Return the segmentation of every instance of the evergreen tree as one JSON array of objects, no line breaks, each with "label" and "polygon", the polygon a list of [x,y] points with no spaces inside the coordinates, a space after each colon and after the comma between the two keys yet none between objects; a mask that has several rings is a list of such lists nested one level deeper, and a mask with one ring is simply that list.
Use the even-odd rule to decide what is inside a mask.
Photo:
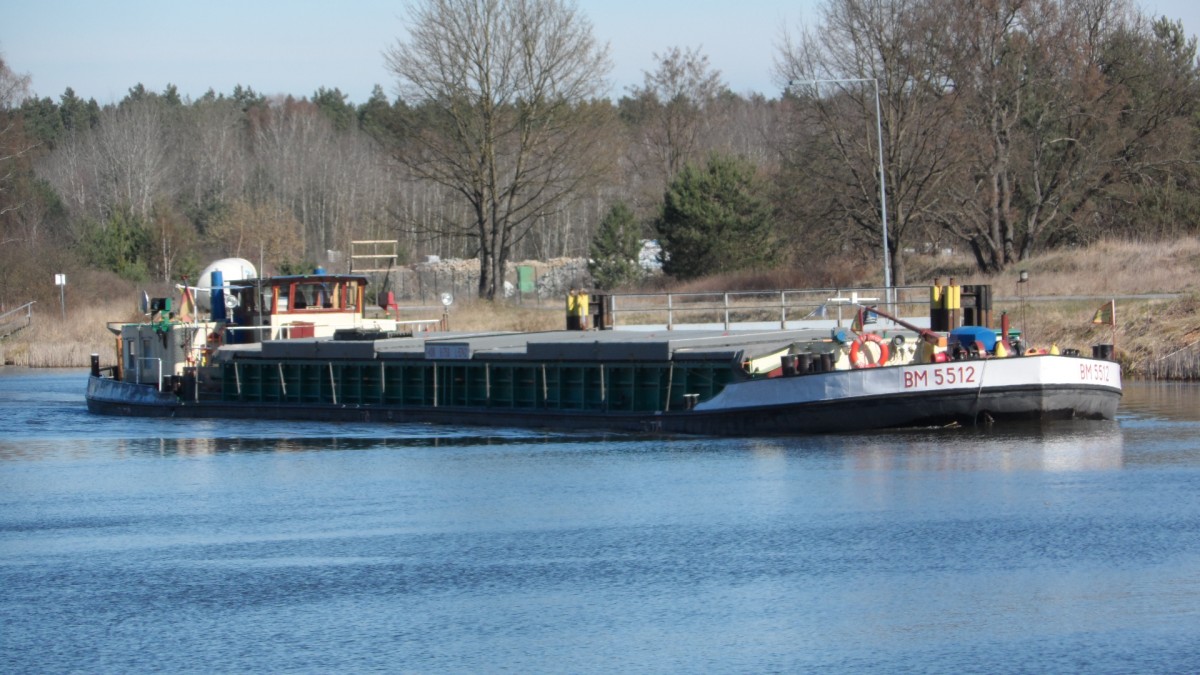
[{"label": "evergreen tree", "polygon": [[23,101],[20,108],[21,117],[26,134],[48,150],[52,150],[57,144],[63,133],[64,129],[58,108],[51,98],[36,98],[30,97]]},{"label": "evergreen tree", "polygon": [[357,122],[357,110],[347,102],[347,96],[337,88],[331,90],[320,86],[313,96],[312,101],[318,108],[333,124],[338,131],[349,131]]},{"label": "evergreen tree", "polygon": [[612,289],[637,281],[642,274],[638,259],[641,248],[640,229],[633,213],[623,201],[618,201],[610,209],[601,222],[590,247],[589,273],[598,287],[605,290]]},{"label": "evergreen tree", "polygon": [[105,222],[90,224],[80,245],[82,254],[95,266],[112,271],[124,278],[134,281],[145,281],[148,277],[147,259],[151,246],[149,234],[142,220],[124,210],[115,211]]},{"label": "evergreen tree", "polygon": [[262,106],[266,104],[266,98],[256,92],[250,87],[244,87],[238,83],[233,90],[231,97],[238,105],[241,110],[245,111],[253,107]]},{"label": "evergreen tree", "polygon": [[[367,102],[359,106],[357,111],[359,128],[377,140],[381,140],[387,137],[394,118],[393,110],[381,86],[375,85]],[[404,105],[398,101],[397,107]]]},{"label": "evergreen tree", "polygon": [[126,96],[118,105],[124,106],[156,98],[157,96],[154,92],[148,91],[142,83],[137,83],[135,86],[130,88]]},{"label": "evergreen tree", "polygon": [[175,107],[182,106],[183,102],[176,85],[169,83],[161,96],[163,101],[170,106]]},{"label": "evergreen tree", "polygon": [[775,257],[772,242],[773,220],[770,207],[765,197],[765,187],[756,174],[756,168],[749,162],[733,157],[713,153],[703,169],[687,163],[665,191],[663,208],[656,224],[660,237],[664,273],[682,279],[732,272],[772,263]]},{"label": "evergreen tree", "polygon": [[60,97],[59,112],[62,119],[62,126],[66,132],[83,132],[94,128],[99,124],[100,114],[100,107],[94,98],[86,101],[78,97],[72,88],[68,87]]}]

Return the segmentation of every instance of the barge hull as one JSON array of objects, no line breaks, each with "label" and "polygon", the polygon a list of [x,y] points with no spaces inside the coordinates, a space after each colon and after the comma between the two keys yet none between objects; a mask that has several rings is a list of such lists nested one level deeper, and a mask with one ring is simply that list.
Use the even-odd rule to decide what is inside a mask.
[{"label": "barge hull", "polygon": [[1043,421],[1073,419],[1113,419],[1120,400],[1120,391],[1105,387],[1025,386],[979,391],[870,396],[848,399],[800,402],[729,410],[695,410],[652,413],[573,410],[524,410],[481,407],[412,408],[379,405],[283,404],[204,401],[186,402],[154,392],[152,388],[126,384],[121,390],[127,394],[129,388],[148,389],[149,393],[125,398],[99,395],[105,390],[103,377],[89,383],[88,407],[90,412],[125,416],[305,420],[376,423],[420,423],[489,426],[739,436],[845,432],[904,427],[941,426],[951,424],[971,425],[1009,421]]}]

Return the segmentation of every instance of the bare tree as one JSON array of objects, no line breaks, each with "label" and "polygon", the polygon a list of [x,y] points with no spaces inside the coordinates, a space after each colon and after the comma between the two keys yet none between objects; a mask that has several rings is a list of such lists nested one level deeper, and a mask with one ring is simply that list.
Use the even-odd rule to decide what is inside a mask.
[{"label": "bare tree", "polygon": [[0,54],[0,216],[19,207],[11,200],[10,186],[15,173],[17,160],[30,150],[32,144],[23,139],[14,110],[28,94],[29,77],[12,72]]},{"label": "bare tree", "polygon": [[84,222],[103,215],[103,202],[100,192],[99,163],[95,157],[96,153],[91,133],[87,131],[71,130],[56,146],[54,151],[36,163],[36,172],[52,186],[72,215],[68,235],[76,240],[81,236]]},{"label": "bare tree", "polygon": [[242,200],[236,200],[228,206],[212,225],[208,235],[220,248],[224,255],[247,258],[253,261],[263,260],[263,264],[299,263],[305,255],[301,239],[295,235],[304,228],[294,217],[290,209],[274,202],[252,205]]},{"label": "bare tree", "polygon": [[290,98],[252,109],[249,114],[255,161],[260,170],[258,182],[254,185],[253,198],[255,203],[268,203],[273,199],[287,205],[303,227],[300,233],[301,247],[310,261],[322,260],[326,250],[342,246],[336,236],[337,203],[338,197],[329,187],[330,165],[336,162],[334,150],[337,144],[332,123],[311,103]]},{"label": "bare tree", "polygon": [[127,208],[144,222],[149,222],[153,204],[156,198],[167,197],[178,186],[170,174],[172,168],[164,107],[155,99],[133,101],[102,111],[102,121],[92,133],[96,164],[105,207],[110,211],[120,207]]},{"label": "bare tree", "polygon": [[653,54],[658,66],[654,72],[644,72],[644,85],[631,88],[631,94],[642,118],[637,125],[637,144],[642,147],[650,159],[660,180],[657,187],[662,191],[687,162],[696,160],[707,145],[703,140],[705,131],[716,124],[717,98],[728,89],[721,79],[720,72],[710,67],[708,59],[699,49],[673,47],[662,54]]},{"label": "bare tree", "polygon": [[1100,231],[1096,224],[1111,220],[1135,185],[1151,183],[1192,163],[1193,147],[1180,132],[1196,108],[1198,82],[1194,41],[1184,41],[1181,28],[1168,22],[1148,23],[1124,0],[994,0],[970,6],[950,0],[935,0],[944,28],[934,36],[947,79],[954,82],[961,101],[957,136],[964,147],[962,169],[946,191],[952,205],[941,213],[944,230],[971,248],[981,271],[998,272],[1029,255],[1039,245],[1085,240]]},{"label": "bare tree", "polygon": [[951,183],[947,191],[953,204],[942,213],[941,224],[955,239],[971,248],[981,270],[1000,270],[1014,257],[1013,191],[1014,148],[1028,92],[1028,66],[1036,47],[1020,32],[1022,11],[1028,3],[1023,0],[1000,0],[963,8],[951,0],[936,3],[946,19],[945,29],[936,34],[934,45],[941,50],[946,74],[964,95],[958,120],[959,142],[970,150],[963,155],[961,179]]},{"label": "bare tree", "polygon": [[188,178],[184,181],[185,189],[181,190],[181,199],[192,211],[199,211],[215,204],[224,204],[238,197],[244,189],[250,173],[243,113],[236,102],[229,99],[208,97],[193,103],[184,114],[177,142],[181,150],[179,157],[182,174]]},{"label": "bare tree", "polygon": [[[795,84],[790,88],[800,116],[792,126],[799,142],[791,146],[800,181],[818,183],[809,216],[835,226],[853,225],[852,242],[873,248],[881,243],[881,210],[877,125],[882,127],[888,237],[888,255],[895,284],[907,282],[902,252],[910,239],[919,237],[930,223],[953,161],[953,138],[947,131],[955,97],[941,76],[925,40],[938,18],[928,13],[926,0],[830,0],[823,10],[823,25],[796,40],[785,38],[775,70],[782,81]],[[876,86],[880,105],[877,119]]]},{"label": "bare tree", "polygon": [[168,203],[160,201],[155,203],[152,210],[151,219],[147,225],[148,234],[153,246],[149,261],[152,273],[157,273],[163,282],[171,282],[176,272],[179,261],[191,250],[197,238],[195,230],[178,211]]},{"label": "bare tree", "polygon": [[610,65],[607,48],[594,39],[591,25],[572,2],[560,0],[423,0],[410,8],[408,38],[395,44],[386,54],[387,65],[397,78],[402,95],[420,108],[424,124],[410,135],[397,156],[415,176],[453,189],[470,207],[469,223],[450,223],[471,229],[481,267],[479,297],[493,300],[503,285],[505,266],[514,247],[537,220],[562,209],[582,186],[602,172],[596,158],[604,135],[596,133],[608,120],[599,107],[586,104],[606,92]]}]

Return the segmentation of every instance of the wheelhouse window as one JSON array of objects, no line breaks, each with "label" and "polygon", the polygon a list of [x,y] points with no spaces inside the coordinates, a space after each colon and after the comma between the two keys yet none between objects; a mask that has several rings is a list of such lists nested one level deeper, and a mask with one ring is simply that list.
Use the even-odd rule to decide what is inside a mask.
[{"label": "wheelhouse window", "polygon": [[299,313],[320,312],[338,312],[355,311],[359,303],[360,284],[357,280],[337,279],[304,279],[276,286],[276,312],[295,312]]},{"label": "wheelhouse window", "polygon": [[289,311],[290,285],[274,286],[275,297],[276,295],[275,314]]}]

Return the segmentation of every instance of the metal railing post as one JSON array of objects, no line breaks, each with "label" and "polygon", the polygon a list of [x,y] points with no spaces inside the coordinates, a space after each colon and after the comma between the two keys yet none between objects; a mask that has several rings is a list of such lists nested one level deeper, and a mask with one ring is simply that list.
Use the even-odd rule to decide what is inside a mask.
[{"label": "metal railing post", "polygon": [[[877,306],[882,311],[896,315],[903,313],[902,307],[922,307],[927,301],[906,300],[903,292],[917,287],[887,288],[877,286],[868,288],[774,289],[767,291],[721,291],[686,293],[665,292],[655,293],[636,293],[610,296],[614,327],[620,324],[618,313],[635,313],[649,316],[641,322],[658,327],[664,313],[667,331],[701,325],[722,327],[726,330],[734,330],[747,322],[776,326],[781,330],[789,329],[790,304],[796,298],[799,322],[806,323],[813,307],[820,309],[826,305],[837,305],[836,313],[821,311],[816,320],[828,318],[840,326],[857,312],[856,304]],[[675,319],[677,311],[687,315],[678,325]],[[618,297],[630,298],[629,308],[622,305]],[[837,302],[823,302],[824,297],[841,299]],[[675,300],[683,297],[684,305],[676,306]],[[735,321],[734,314],[745,313]],[[641,325],[636,321],[624,327]],[[847,308],[853,309],[851,315],[847,316]],[[890,295],[886,300],[881,291]],[[776,310],[780,316],[774,318]]]}]

